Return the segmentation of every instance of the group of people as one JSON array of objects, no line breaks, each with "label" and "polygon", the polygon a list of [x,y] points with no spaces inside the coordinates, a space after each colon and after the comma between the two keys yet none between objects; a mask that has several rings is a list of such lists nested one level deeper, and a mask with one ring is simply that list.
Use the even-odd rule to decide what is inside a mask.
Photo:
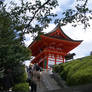
[{"label": "group of people", "polygon": [[40,75],[41,69],[38,65],[37,63],[33,64],[31,63],[28,69],[27,70],[28,74],[28,78],[27,81],[31,87],[31,91],[29,92],[37,92],[37,84],[40,88]]}]

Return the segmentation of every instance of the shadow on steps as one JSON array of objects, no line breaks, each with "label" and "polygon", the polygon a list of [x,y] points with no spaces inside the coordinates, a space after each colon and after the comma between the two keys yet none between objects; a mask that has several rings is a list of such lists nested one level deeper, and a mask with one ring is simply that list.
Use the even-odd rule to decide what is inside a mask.
[{"label": "shadow on steps", "polygon": [[87,84],[89,85],[84,85],[71,87],[67,88],[62,88],[57,90],[45,91],[46,92],[92,92],[92,84]]}]

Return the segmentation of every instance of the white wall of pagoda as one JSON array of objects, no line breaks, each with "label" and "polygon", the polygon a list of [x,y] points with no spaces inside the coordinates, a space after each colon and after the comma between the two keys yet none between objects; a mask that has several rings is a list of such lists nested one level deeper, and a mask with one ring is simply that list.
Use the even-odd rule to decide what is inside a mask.
[{"label": "white wall of pagoda", "polygon": [[47,59],[48,65],[48,67],[46,68],[48,68],[53,65],[57,64],[64,63],[64,57],[60,55],[49,54]]}]

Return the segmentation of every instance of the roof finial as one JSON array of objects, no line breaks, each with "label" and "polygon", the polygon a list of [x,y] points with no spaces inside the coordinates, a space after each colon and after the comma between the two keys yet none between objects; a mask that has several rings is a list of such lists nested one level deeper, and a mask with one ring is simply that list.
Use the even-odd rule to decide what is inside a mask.
[{"label": "roof finial", "polygon": [[58,27],[62,28],[61,27],[60,21],[57,25],[57,27]]}]

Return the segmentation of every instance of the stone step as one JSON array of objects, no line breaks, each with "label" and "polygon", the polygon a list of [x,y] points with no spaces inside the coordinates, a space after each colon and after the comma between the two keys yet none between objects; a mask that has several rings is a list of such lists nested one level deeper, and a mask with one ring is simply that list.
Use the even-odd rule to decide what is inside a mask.
[{"label": "stone step", "polygon": [[60,89],[60,87],[54,79],[52,78],[51,77],[48,72],[43,72],[42,77],[43,82],[48,90],[55,90]]},{"label": "stone step", "polygon": [[66,88],[63,88],[55,90],[49,90],[44,92],[92,92],[92,84],[86,84],[84,85],[74,86]]}]

